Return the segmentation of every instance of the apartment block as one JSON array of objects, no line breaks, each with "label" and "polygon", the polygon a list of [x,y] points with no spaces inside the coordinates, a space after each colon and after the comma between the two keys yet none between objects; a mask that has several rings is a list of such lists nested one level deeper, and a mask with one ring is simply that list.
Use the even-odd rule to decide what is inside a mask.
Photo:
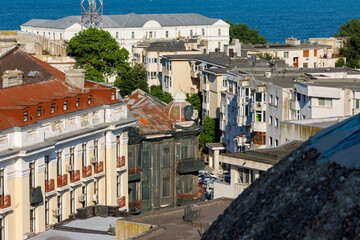
[{"label": "apartment block", "polygon": [[45,231],[48,227],[68,218],[79,209],[91,205],[106,205],[117,206],[125,212],[128,208],[128,189],[127,152],[128,136],[127,129],[137,121],[128,113],[126,105],[119,94],[117,89],[109,85],[84,80],[84,70],[72,69],[64,73],[14,47],[0,58],[1,85],[0,90],[0,191],[0,228],[2,239],[23,239],[39,232]]}]

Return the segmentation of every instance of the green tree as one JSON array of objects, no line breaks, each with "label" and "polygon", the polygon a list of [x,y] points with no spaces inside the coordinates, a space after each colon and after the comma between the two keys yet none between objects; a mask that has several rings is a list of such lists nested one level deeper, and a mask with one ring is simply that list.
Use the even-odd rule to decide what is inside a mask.
[{"label": "green tree", "polygon": [[269,60],[273,59],[273,58],[272,54],[266,52],[264,53],[260,52],[259,54],[258,52],[258,56],[260,59]]},{"label": "green tree", "polygon": [[346,64],[344,58],[340,58],[335,64],[336,67],[344,67]]},{"label": "green tree", "polygon": [[125,96],[129,94],[136,89],[140,89],[146,92],[148,92],[148,85],[146,77],[147,73],[143,65],[141,64],[136,63],[130,70],[119,76],[117,76],[116,81],[115,79],[114,85],[120,89],[120,95]]},{"label": "green tree", "polygon": [[68,55],[75,57],[76,61],[75,68],[85,68],[85,75],[86,79],[102,82],[108,77],[125,74],[129,70],[130,66],[128,62],[127,63],[129,53],[125,48],[120,49],[120,48],[116,40],[111,36],[109,32],[103,30],[99,30],[95,28],[90,28],[80,32],[70,40],[67,50]]},{"label": "green tree", "polygon": [[210,143],[214,141],[216,136],[216,126],[215,119],[210,117],[206,116],[202,123],[203,131],[200,135],[199,138],[199,142],[200,148],[204,148],[204,147],[206,143]]},{"label": "green tree", "polygon": [[335,33],[334,36],[335,37],[345,37],[356,36],[360,36],[360,20],[356,18],[357,19],[352,19],[346,23],[339,27],[339,33]]},{"label": "green tree", "polygon": [[255,44],[263,44],[267,43],[267,41],[266,37],[262,36],[260,36],[258,31],[254,29],[248,27],[247,23],[242,24],[240,23],[236,25],[235,25],[228,20],[225,21],[230,25],[229,33],[230,37],[230,41],[232,41],[232,39],[239,39],[242,43],[246,44],[250,43]]},{"label": "green tree", "polygon": [[191,95],[187,93],[186,96],[187,96],[187,100],[190,104],[191,103],[195,110],[197,110],[199,115],[199,118],[201,118],[202,114],[202,95],[200,92]]},{"label": "green tree", "polygon": [[360,63],[360,20],[358,19],[353,19],[339,27],[339,33],[334,34],[335,37],[347,37],[342,48],[340,50],[340,54],[341,54],[345,55],[347,60],[346,62],[346,66],[354,68],[359,68],[360,66],[359,61]]},{"label": "green tree", "polygon": [[170,103],[173,99],[170,93],[166,93],[163,91],[161,86],[153,85],[150,87],[150,91],[149,94],[153,96],[166,103]]}]

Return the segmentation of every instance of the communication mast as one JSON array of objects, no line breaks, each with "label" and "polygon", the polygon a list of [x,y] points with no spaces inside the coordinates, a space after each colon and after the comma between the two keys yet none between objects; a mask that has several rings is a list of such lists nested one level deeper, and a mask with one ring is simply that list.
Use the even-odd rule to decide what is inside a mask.
[{"label": "communication mast", "polygon": [[84,30],[90,28],[96,28],[101,29],[103,26],[103,0],[81,0],[81,20],[82,30]]}]

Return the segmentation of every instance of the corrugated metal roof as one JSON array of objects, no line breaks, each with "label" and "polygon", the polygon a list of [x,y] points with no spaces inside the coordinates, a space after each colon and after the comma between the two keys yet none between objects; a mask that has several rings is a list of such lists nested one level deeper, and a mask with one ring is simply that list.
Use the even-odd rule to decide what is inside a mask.
[{"label": "corrugated metal roof", "polygon": [[[133,28],[142,27],[147,22],[153,20],[158,22],[162,26],[186,26],[207,25],[211,25],[218,21],[219,19],[205,17],[205,16],[195,13],[173,14],[140,14],[131,13],[124,15],[103,15],[103,28]],[[69,16],[60,19],[54,20],[37,19],[33,19],[21,25],[24,26],[28,26],[45,28],[66,29],[71,26],[77,23],[81,24],[81,16]]]},{"label": "corrugated metal roof", "polygon": [[138,119],[137,124],[140,134],[149,134],[165,132],[173,131],[174,129],[171,120],[166,116],[165,109],[166,104],[157,99],[150,95],[138,89],[124,99],[129,109],[135,118]]}]

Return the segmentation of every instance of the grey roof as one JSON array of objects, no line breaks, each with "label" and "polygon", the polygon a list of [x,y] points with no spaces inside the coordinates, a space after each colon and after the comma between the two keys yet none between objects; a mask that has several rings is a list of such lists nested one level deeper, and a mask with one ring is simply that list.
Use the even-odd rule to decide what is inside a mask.
[{"label": "grey roof", "polygon": [[[124,15],[103,15],[103,28],[135,28],[142,27],[147,22],[151,20],[157,21],[160,25],[164,27],[169,26],[184,26],[207,25],[211,25],[218,21],[219,19],[205,17],[205,16],[195,13],[173,14],[139,14],[132,13]],[[65,29],[71,26],[76,23],[81,24],[81,16],[69,16],[55,20],[33,19],[21,25],[24,26],[31,26],[35,27],[48,28]]]},{"label": "grey roof", "polygon": [[247,45],[243,45],[242,48],[244,50],[264,51],[268,51],[273,50],[271,51],[280,50],[294,50],[298,49],[305,50],[316,49],[331,48],[331,46],[325,45],[321,45],[308,43],[304,43],[299,45],[294,44],[290,44],[284,43],[286,44],[265,44]]}]

